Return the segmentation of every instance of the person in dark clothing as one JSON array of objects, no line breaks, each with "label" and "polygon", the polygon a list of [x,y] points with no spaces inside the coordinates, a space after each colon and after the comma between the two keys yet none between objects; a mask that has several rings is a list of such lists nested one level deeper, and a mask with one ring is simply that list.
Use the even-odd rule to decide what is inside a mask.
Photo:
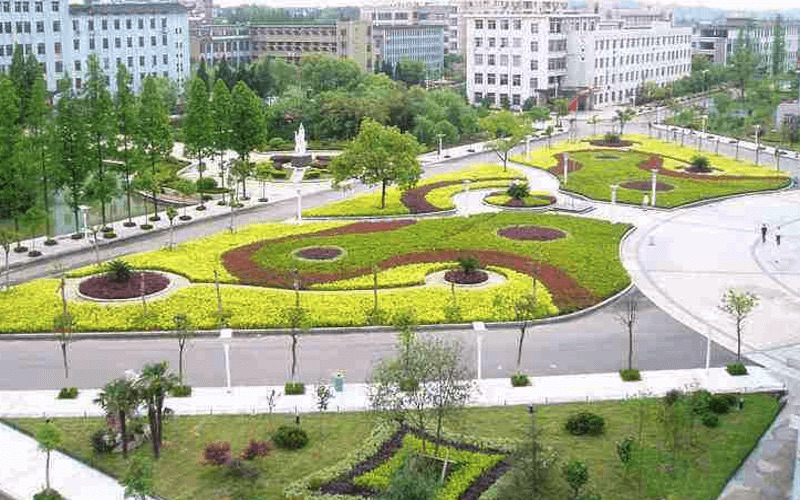
[{"label": "person in dark clothing", "polygon": [[775,235],[776,245],[779,246],[780,246],[781,240],[781,236],[780,227],[779,225],[776,229]]},{"label": "person in dark clothing", "polygon": [[762,224],[761,228],[760,229],[762,239],[762,243],[765,243],[766,241],[767,232],[767,228],[766,224]]}]

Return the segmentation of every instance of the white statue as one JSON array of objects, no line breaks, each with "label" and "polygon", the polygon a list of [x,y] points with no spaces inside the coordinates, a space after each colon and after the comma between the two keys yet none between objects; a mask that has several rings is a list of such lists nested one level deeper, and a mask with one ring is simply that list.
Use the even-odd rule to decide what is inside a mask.
[{"label": "white statue", "polygon": [[294,150],[295,154],[302,155],[306,154],[307,150],[307,143],[305,137],[305,130],[302,122],[297,132],[295,132],[295,148]]}]

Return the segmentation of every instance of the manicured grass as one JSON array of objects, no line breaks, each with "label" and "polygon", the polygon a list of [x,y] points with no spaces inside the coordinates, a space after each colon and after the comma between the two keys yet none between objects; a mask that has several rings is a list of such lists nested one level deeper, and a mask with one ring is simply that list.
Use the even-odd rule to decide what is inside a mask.
[{"label": "manicured grass", "polygon": [[[525,207],[542,207],[551,205],[553,201],[548,198],[552,195],[544,190],[539,192],[531,192],[530,195],[518,201]],[[508,205],[513,199],[512,197],[504,193],[498,193],[487,196],[484,200],[487,203],[503,207]]]},{"label": "manicured grass", "polygon": [[[719,428],[709,429],[696,422],[693,444],[679,454],[673,466],[672,455],[668,451],[661,417],[662,405],[658,400],[637,400],[538,407],[537,414],[543,441],[557,451],[562,462],[573,459],[585,460],[589,467],[591,489],[609,499],[677,498],[716,499],[728,479],[772,422],[778,410],[776,398],[766,395],[745,395],[744,410],[721,416]],[[166,446],[155,469],[157,493],[167,499],[223,498],[246,489],[245,482],[228,478],[213,466],[201,465],[203,448],[209,441],[230,441],[237,455],[250,439],[268,439],[274,427],[290,421],[291,416],[220,416],[170,418],[165,427]],[[302,416],[302,423],[311,440],[307,448],[291,452],[276,450],[268,457],[254,461],[262,473],[248,498],[281,499],[284,486],[313,472],[336,463],[346,454],[360,447],[372,430],[374,416],[368,412]],[[525,407],[468,408],[446,425],[449,431],[491,440],[518,439],[523,433],[529,418]],[[53,423],[63,431],[64,441],[63,449],[116,476],[124,472],[124,462],[119,455],[96,456],[90,446],[89,435],[104,424],[103,419],[55,419]],[[599,437],[572,436],[563,429],[564,422],[572,414],[585,409],[605,417],[606,433]],[[616,442],[633,435],[644,447],[643,471],[624,472],[616,453]],[[31,433],[42,420],[24,419],[10,422]],[[150,454],[146,445],[135,453]],[[639,430],[640,419],[642,423],[641,440]]]},{"label": "manicured grass", "polygon": [[[563,174],[557,171],[557,175],[562,181],[562,188],[598,200],[610,201],[611,195],[610,185],[631,182],[650,182],[652,173],[638,167],[653,155],[663,157],[665,170],[680,172],[687,167],[692,158],[700,154],[708,157],[715,172],[706,178],[679,177],[663,174],[658,177],[659,181],[670,185],[675,189],[657,192],[656,205],[662,207],[675,207],[696,201],[744,193],[776,189],[787,186],[789,182],[788,172],[779,172],[711,153],[700,153],[692,149],[638,135],[630,135],[623,138],[635,142],[631,150],[600,148],[593,146],[587,141],[560,144],[535,151],[530,155],[516,155],[514,161],[545,169],[551,169],[557,165],[557,155],[565,152],[569,153],[569,158],[581,164],[582,168],[568,175],[567,183],[563,185]],[[640,204],[645,194],[650,195],[649,191],[619,187],[616,200],[623,203]],[[714,179],[720,175],[737,177],[733,178]],[[610,155],[616,156],[620,159],[602,158]]]},{"label": "manicured grass", "polygon": [[[387,188],[385,208],[381,208],[381,191],[367,193],[352,197],[345,200],[306,210],[302,212],[304,216],[313,217],[360,216],[402,215],[410,213],[408,208],[402,202],[401,198],[402,194],[401,190],[395,187]],[[488,179],[506,179],[510,180],[522,178],[521,174],[513,168],[505,170],[500,165],[482,164],[453,172],[431,176],[422,180],[416,187],[420,188],[433,183],[468,180],[474,183]],[[453,208],[452,196],[462,190],[462,185],[455,185],[433,190],[425,197],[433,204],[443,210],[449,210]],[[498,185],[503,185],[503,181],[494,183],[483,187],[494,187]]]},{"label": "manicured grass", "polygon": [[[242,228],[234,234],[222,233],[181,245],[176,249],[137,254],[124,258],[137,268],[163,270],[186,276],[193,283],[158,299],[148,300],[146,314],[140,302],[108,305],[76,300],[69,304],[77,331],[116,331],[172,329],[175,314],[186,313],[198,328],[214,329],[219,323],[213,271],[218,270],[223,311],[232,328],[257,328],[286,327],[286,311],[294,304],[294,293],[291,289],[236,285],[239,279],[224,269],[222,253],[249,243],[265,242],[253,255],[264,267],[252,266],[285,277],[295,268],[302,274],[326,273],[329,277],[320,288],[333,291],[301,290],[302,305],[307,308],[313,326],[359,326],[367,324],[367,312],[372,309],[372,265],[384,266],[378,283],[381,288],[421,284],[425,274],[470,253],[489,255],[485,263],[508,277],[505,283],[483,288],[456,290],[463,321],[511,321],[514,317],[512,299],[532,291],[532,273],[539,273],[539,316],[554,315],[584,307],[624,289],[630,280],[619,260],[617,248],[627,225],[553,214],[498,213],[463,218],[427,219],[393,231],[329,236],[299,235],[340,227],[343,223],[271,224]],[[50,332],[61,309],[57,280],[43,279],[20,285],[0,295],[0,332]],[[445,284],[380,291],[380,306],[390,315],[411,307],[425,324],[445,322],[445,310],[451,299],[450,289]],[[522,225],[557,228],[568,237],[546,242],[522,241],[496,236],[499,229]],[[347,252],[336,261],[318,262],[296,259],[292,255],[299,247],[336,246]],[[95,266],[77,271],[71,276],[84,276],[99,271]],[[534,271],[532,259],[543,262],[542,270]],[[403,262],[406,257],[422,258]]]}]

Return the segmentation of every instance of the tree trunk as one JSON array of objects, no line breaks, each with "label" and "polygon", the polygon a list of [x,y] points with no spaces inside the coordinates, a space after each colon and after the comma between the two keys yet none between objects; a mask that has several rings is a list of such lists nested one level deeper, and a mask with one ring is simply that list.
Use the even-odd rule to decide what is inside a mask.
[{"label": "tree trunk", "polygon": [[741,339],[742,321],[739,319],[737,319],[736,330],[737,328],[737,362],[741,362]]},{"label": "tree trunk", "polygon": [[156,420],[156,411],[151,405],[148,409],[148,415],[151,433],[151,438],[150,438],[154,455],[157,460],[160,456],[160,443],[158,439],[158,424]]},{"label": "tree trunk", "polygon": [[50,488],[50,464],[51,452],[48,450],[46,453],[46,489],[49,490]]},{"label": "tree trunk", "polygon": [[632,325],[628,325],[629,335],[629,342],[628,365],[628,369],[630,370],[632,369],[633,347],[633,329]]},{"label": "tree trunk", "polygon": [[526,328],[524,326],[520,328],[517,357],[516,364],[516,371],[519,372],[520,370],[522,353],[523,349],[523,345],[525,337],[526,332]]},{"label": "tree trunk", "polygon": [[291,348],[292,352],[291,380],[294,381],[296,380],[296,373],[297,357],[296,353],[297,341],[297,333],[294,327],[293,327],[291,332],[292,342]]},{"label": "tree trunk", "polygon": [[158,217],[158,205],[156,187],[155,185],[156,181],[156,164],[155,155],[151,159],[151,163],[153,179],[154,184],[152,193],[153,195],[154,217]]},{"label": "tree trunk", "polygon": [[67,353],[67,343],[66,341],[62,341],[60,346],[62,351],[63,364],[65,372],[65,378],[68,379],[69,375],[69,371]]},{"label": "tree trunk", "polygon": [[7,249],[5,252],[5,264],[6,290],[10,290],[10,273],[9,256],[9,252]]},{"label": "tree trunk", "polygon": [[125,411],[119,411],[119,415],[120,425],[122,437],[122,452],[123,458],[127,458],[128,446],[128,441],[126,419],[126,415]]},{"label": "tree trunk", "polygon": [[386,189],[387,183],[386,179],[383,179],[382,182],[381,203],[381,209],[385,208]]},{"label": "tree trunk", "polygon": [[46,171],[45,164],[45,160],[44,147],[41,150],[42,174],[43,196],[43,202],[44,210],[46,215],[45,219],[46,235],[46,239],[50,239],[51,234],[51,230],[49,206],[48,177]]},{"label": "tree trunk", "polygon": [[131,195],[130,176],[128,142],[126,136],[125,141],[124,151],[125,165],[125,170],[124,177],[126,196],[126,207],[128,222],[131,223],[132,221]]},{"label": "tree trunk", "polygon": [[184,382],[183,373],[183,357],[184,349],[183,345],[180,345],[179,352],[179,379],[181,384],[185,383]]}]

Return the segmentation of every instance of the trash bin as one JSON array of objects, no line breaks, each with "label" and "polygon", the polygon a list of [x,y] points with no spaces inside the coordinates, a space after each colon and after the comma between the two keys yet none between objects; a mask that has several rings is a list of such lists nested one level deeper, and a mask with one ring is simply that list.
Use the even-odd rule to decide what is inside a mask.
[{"label": "trash bin", "polygon": [[344,376],[341,372],[339,372],[333,377],[332,382],[333,387],[336,392],[343,392],[344,382],[345,381]]}]

